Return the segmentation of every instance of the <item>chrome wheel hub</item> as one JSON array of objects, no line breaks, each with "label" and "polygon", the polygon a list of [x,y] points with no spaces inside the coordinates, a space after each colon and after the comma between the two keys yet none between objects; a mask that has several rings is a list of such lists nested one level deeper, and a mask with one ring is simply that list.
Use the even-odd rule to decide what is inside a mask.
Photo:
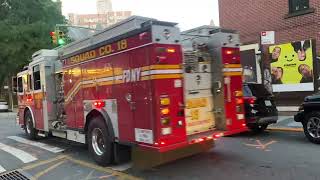
[{"label": "chrome wheel hub", "polygon": [[28,117],[26,125],[26,129],[28,134],[31,134],[31,127],[32,129],[31,119],[29,118]]},{"label": "chrome wheel hub", "polygon": [[311,117],[307,123],[307,130],[310,136],[312,136],[314,138],[320,138],[320,119],[316,117]]},{"label": "chrome wheel hub", "polygon": [[104,154],[105,153],[105,149],[106,145],[105,144],[105,140],[102,132],[101,129],[97,128],[95,128],[92,132],[92,144],[93,150],[96,152],[94,153],[100,156]]}]

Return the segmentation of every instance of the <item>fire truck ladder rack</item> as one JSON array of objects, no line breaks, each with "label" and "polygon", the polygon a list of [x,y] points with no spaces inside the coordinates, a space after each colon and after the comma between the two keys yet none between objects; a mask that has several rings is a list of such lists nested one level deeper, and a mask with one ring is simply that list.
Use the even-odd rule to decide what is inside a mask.
[{"label": "fire truck ladder rack", "polygon": [[[66,46],[61,49],[63,57],[72,55],[74,53],[80,50],[88,49],[92,46],[97,45],[111,39],[122,35],[132,31],[140,29],[147,23],[152,24],[153,22],[157,22],[157,20],[156,19],[137,16],[133,16],[125,20],[115,24],[105,29],[100,32],[98,32],[89,37],[83,39],[72,43]],[[176,23],[172,23],[173,26]]]}]

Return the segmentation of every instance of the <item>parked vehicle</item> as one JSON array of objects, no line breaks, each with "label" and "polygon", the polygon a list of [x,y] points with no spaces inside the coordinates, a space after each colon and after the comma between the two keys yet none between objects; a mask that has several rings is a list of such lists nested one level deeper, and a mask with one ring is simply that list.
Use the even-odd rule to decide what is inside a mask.
[{"label": "parked vehicle", "polygon": [[7,101],[3,100],[0,99],[0,112],[7,112],[8,110],[8,105]]},{"label": "parked vehicle", "polygon": [[320,94],[316,94],[311,96],[307,96],[304,101],[299,108],[299,112],[294,116],[294,120],[297,122],[301,122],[303,126],[305,136],[307,137],[309,141],[314,142],[312,143],[320,144]]},{"label": "parked vehicle", "polygon": [[277,123],[278,117],[278,111],[272,94],[267,91],[263,84],[244,84],[243,89],[244,96],[245,114],[247,127],[253,131],[258,132],[264,131],[270,124]]}]

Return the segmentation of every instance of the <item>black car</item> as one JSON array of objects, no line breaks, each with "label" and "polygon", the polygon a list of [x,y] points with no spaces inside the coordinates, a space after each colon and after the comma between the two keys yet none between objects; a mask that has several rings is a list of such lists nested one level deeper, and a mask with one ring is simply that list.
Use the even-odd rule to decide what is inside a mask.
[{"label": "black car", "polygon": [[294,120],[297,122],[301,122],[303,126],[305,135],[311,142],[315,143],[320,144],[320,94],[316,94],[311,96],[306,97],[304,101],[301,105],[299,109],[299,112],[294,116]]},{"label": "black car", "polygon": [[275,104],[273,96],[271,93],[269,93],[263,84],[244,84],[243,87],[244,102],[245,110],[245,115],[247,127],[253,131],[258,132],[264,131],[268,126],[270,124],[276,123],[278,119],[278,111]]}]

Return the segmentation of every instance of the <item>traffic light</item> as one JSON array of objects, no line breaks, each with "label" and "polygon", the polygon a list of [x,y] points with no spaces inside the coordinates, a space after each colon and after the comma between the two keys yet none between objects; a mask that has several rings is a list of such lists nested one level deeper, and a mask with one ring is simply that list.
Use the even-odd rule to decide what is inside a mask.
[{"label": "traffic light", "polygon": [[60,31],[58,31],[58,45],[65,45],[66,43],[65,35],[64,32]]},{"label": "traffic light", "polygon": [[58,44],[57,39],[56,32],[52,31],[51,33],[50,31],[51,41],[53,44]]}]

